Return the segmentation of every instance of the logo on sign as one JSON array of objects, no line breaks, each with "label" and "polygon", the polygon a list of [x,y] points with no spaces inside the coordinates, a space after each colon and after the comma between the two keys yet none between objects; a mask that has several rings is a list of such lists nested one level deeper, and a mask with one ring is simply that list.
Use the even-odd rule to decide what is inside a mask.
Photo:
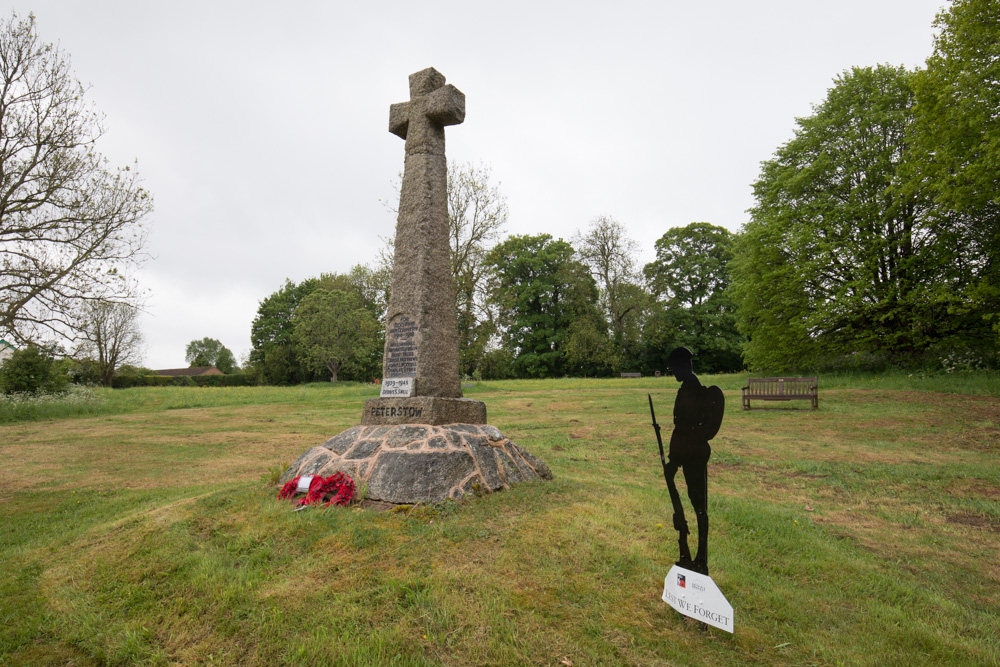
[{"label": "logo on sign", "polygon": [[684,588],[686,587],[686,579],[685,575],[681,574],[677,574],[677,583],[679,587]]}]

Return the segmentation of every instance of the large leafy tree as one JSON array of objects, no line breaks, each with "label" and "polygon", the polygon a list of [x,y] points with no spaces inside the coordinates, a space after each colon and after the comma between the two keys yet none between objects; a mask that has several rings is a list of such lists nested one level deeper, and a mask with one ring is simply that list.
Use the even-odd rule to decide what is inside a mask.
[{"label": "large leafy tree", "polygon": [[377,334],[378,324],[363,302],[357,292],[338,289],[328,289],[320,287],[306,296],[296,308],[293,317],[294,330],[293,339],[297,343],[298,352],[313,371],[328,371],[331,382],[336,382],[343,371],[356,379],[364,379],[375,370],[373,364],[380,350]]},{"label": "large leafy tree", "polygon": [[310,380],[314,377],[307,365],[297,354],[293,337],[294,328],[292,318],[296,308],[302,300],[318,286],[318,279],[312,278],[297,284],[287,279],[282,287],[261,301],[256,315],[251,326],[251,337],[252,349],[248,360],[252,370],[265,384],[295,384]]},{"label": "large leafy tree", "polygon": [[315,357],[301,347],[303,339],[295,337],[296,322],[294,316],[301,303],[316,290],[340,291],[353,294],[375,323],[375,328],[370,334],[375,351],[363,371],[352,368],[349,372],[357,372],[359,378],[378,375],[384,339],[384,318],[389,292],[389,274],[385,268],[374,269],[358,264],[347,274],[324,274],[317,278],[308,278],[297,285],[289,280],[277,291],[262,300],[251,328],[251,340],[253,347],[248,358],[249,372],[267,384],[293,384],[320,379],[329,369],[316,363]]},{"label": "large leafy tree", "polygon": [[996,331],[1000,334],[1000,115],[1000,3],[995,0],[954,0],[949,8],[940,14],[935,23],[939,31],[935,38],[934,50],[924,69],[915,75],[917,150],[912,161],[915,182],[930,185],[937,206],[936,217],[953,233],[954,243],[978,250],[979,261],[968,267],[975,277],[967,283],[965,302],[951,305],[956,314],[978,312],[992,322]]},{"label": "large leafy tree", "polygon": [[736,371],[742,367],[741,348],[744,338],[737,330],[734,304],[728,293],[730,281],[729,264],[732,258],[735,238],[727,229],[704,222],[695,222],[686,226],[669,229],[655,244],[656,258],[644,267],[643,271],[650,289],[656,299],[656,307],[646,321],[645,331],[647,368],[664,369],[669,351],[680,345],[686,346],[698,355],[698,370],[706,372]]},{"label": "large leafy tree", "polygon": [[237,370],[236,360],[232,352],[217,339],[207,337],[202,339],[192,341],[186,346],[185,357],[190,366],[195,367],[214,366],[224,373],[229,374]]},{"label": "large leafy tree", "polygon": [[552,377],[567,372],[564,346],[573,324],[580,321],[599,321],[596,286],[587,268],[575,259],[572,245],[560,239],[554,240],[548,233],[535,236],[512,236],[493,248],[486,259],[495,276],[489,300],[497,309],[503,347],[513,356],[513,370],[520,377]]},{"label": "large leafy tree", "polygon": [[55,46],[38,41],[33,15],[21,20],[15,15],[0,24],[0,335],[22,341],[55,336],[73,339],[87,319],[88,306],[96,301],[122,301],[130,292],[129,270],[142,262],[145,237],[142,221],[153,210],[151,197],[139,184],[138,175],[132,168],[112,169],[94,147],[103,132],[102,116],[84,101],[86,90],[72,75],[68,56]]},{"label": "large leafy tree", "polygon": [[378,336],[384,338],[384,322],[390,294],[391,282],[391,270],[387,267],[379,265],[374,268],[360,264],[353,266],[348,274],[340,276],[325,274],[320,278],[320,286],[330,289],[341,289],[357,293],[363,305],[369,312],[378,324],[379,328]]},{"label": "large leafy tree", "polygon": [[922,146],[929,150],[919,157],[927,161],[920,165],[924,176],[935,179],[935,196],[950,209],[981,213],[991,212],[995,219],[1000,203],[1000,122],[997,117],[1000,106],[1000,3],[995,0],[953,0],[951,6],[936,17],[935,26],[939,31],[935,37],[933,54],[928,58],[925,69],[916,74],[917,116]]},{"label": "large leafy tree", "polygon": [[911,149],[914,99],[911,74],[899,67],[856,68],[841,75],[812,116],[798,120],[797,134],[763,165],[761,176],[753,186],[756,200],[733,261],[733,294],[737,300],[740,329],[750,337],[744,353],[752,368],[779,370],[827,363],[862,353],[896,364],[913,363],[929,346],[972,334],[969,318],[954,317],[950,307],[961,300],[962,287],[969,279],[968,267],[978,261],[977,249],[955,244],[952,221],[942,221],[930,215],[932,203],[927,188],[908,178],[906,165]]}]

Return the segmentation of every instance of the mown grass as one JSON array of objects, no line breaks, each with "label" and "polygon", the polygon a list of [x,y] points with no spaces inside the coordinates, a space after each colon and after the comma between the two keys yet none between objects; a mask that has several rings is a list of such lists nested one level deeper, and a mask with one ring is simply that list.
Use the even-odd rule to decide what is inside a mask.
[{"label": "mown grass", "polygon": [[743,376],[702,377],[725,388],[728,406],[709,467],[712,575],[735,608],[736,634],[701,629],[658,599],[677,548],[645,395],[652,393],[661,423],[668,426],[676,384],[672,379],[517,381],[475,384],[465,394],[487,401],[491,423],[550,464],[556,479],[473,500],[399,513],[333,508],[293,513],[262,480],[270,469],[359,420],[362,400],[377,393],[371,386],[268,388],[150,388],[104,392],[99,414],[0,425],[0,513],[4,526],[0,550],[0,664],[340,664],[344,665],[993,664],[1000,662],[1000,506],[1000,400],[991,379],[921,387],[922,378],[821,378],[821,410],[739,410]]}]

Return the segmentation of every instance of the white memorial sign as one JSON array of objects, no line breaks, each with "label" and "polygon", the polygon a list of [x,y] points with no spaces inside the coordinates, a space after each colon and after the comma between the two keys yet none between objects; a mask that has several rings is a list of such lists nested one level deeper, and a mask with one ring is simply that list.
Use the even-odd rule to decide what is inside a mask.
[{"label": "white memorial sign", "polygon": [[380,397],[401,398],[412,397],[414,389],[414,377],[398,377],[396,378],[384,378],[381,387]]},{"label": "white memorial sign", "polygon": [[296,493],[308,493],[310,485],[314,477],[313,475],[302,475],[299,479],[296,489]]},{"label": "white memorial sign", "polygon": [[680,613],[731,633],[734,633],[734,624],[733,609],[711,577],[674,565],[666,576],[662,599]]}]

